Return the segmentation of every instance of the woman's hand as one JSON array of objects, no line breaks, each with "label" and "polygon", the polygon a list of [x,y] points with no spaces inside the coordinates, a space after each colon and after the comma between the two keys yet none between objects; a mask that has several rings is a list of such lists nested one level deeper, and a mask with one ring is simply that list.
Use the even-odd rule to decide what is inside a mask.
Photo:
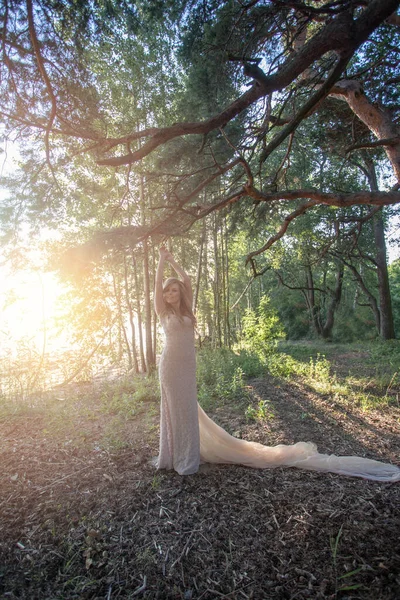
[{"label": "woman's hand", "polygon": [[186,273],[183,268],[178,265],[173,256],[163,244],[159,248],[159,252],[160,260],[157,268],[156,283],[156,299],[155,301],[157,314],[161,314],[163,304],[162,285],[162,279],[164,264],[167,260],[172,267],[181,279],[184,286],[185,286],[190,304],[193,302],[193,293],[189,276]]},{"label": "woman's hand", "polygon": [[159,249],[159,254],[161,259],[162,258],[166,261],[170,262],[174,260],[172,255],[165,246],[161,246]]}]

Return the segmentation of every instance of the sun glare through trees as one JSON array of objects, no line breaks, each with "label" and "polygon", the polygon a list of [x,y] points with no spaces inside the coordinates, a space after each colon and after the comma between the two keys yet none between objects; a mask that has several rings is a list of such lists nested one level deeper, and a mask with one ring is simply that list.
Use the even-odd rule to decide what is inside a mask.
[{"label": "sun glare through trees", "polygon": [[[115,362],[136,373],[153,371],[158,349],[158,332],[152,294],[158,246],[166,242],[194,279],[199,335],[216,346],[240,344],[245,310],[255,310],[267,293],[289,340],[310,337],[348,341],[369,338],[394,339],[398,312],[396,266],[388,268],[388,255],[395,257],[400,199],[399,87],[399,20],[396,0],[343,3],[257,1],[249,3],[236,2],[116,3],[59,3],[29,0],[4,4],[2,9],[1,118],[3,151],[2,192],[0,219],[4,260],[18,270],[30,248],[37,246],[46,275],[45,303],[52,302],[58,280],[66,285],[57,316],[59,328],[80,346],[81,356]],[[40,287],[27,294],[29,307],[20,311],[8,295],[6,335],[18,340],[23,333],[37,346],[46,322],[46,350],[50,350],[49,315],[43,318]],[[14,292],[21,308],[22,287]],[[40,333],[31,333],[34,320]]]}]

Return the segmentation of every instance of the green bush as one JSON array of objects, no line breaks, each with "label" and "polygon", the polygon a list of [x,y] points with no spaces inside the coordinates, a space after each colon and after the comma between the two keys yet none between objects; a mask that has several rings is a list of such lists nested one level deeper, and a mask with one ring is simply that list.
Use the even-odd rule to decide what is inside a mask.
[{"label": "green bush", "polygon": [[343,305],[339,309],[335,315],[335,322],[333,330],[333,338],[336,343],[351,343],[358,340],[372,340],[376,338],[378,334],[372,312],[368,307],[357,307],[357,312],[347,306]]},{"label": "green bush", "polygon": [[275,310],[272,308],[269,297],[265,295],[261,299],[259,305],[256,310],[248,309],[243,319],[243,334],[242,347],[249,352],[256,355],[261,362],[267,362],[268,358],[276,349],[278,340],[285,337],[284,329]]},{"label": "green bush", "polygon": [[255,408],[251,403],[245,411],[245,415],[248,420],[252,420],[260,422],[267,420],[271,420],[275,416],[270,402],[267,400],[260,400]]},{"label": "green bush", "polygon": [[294,376],[306,375],[308,371],[308,367],[309,366],[287,354],[280,352],[275,352],[268,357],[267,365],[268,372],[275,377],[290,378]]},{"label": "green bush", "polygon": [[262,376],[266,371],[265,364],[261,361],[259,356],[255,353],[253,353],[243,349],[238,351],[237,357],[237,361],[246,377],[251,378]]},{"label": "green bush", "polygon": [[244,350],[237,354],[231,350],[224,348],[214,349],[204,348],[199,351],[197,359],[197,375],[198,397],[200,404],[206,409],[215,404],[219,405],[229,402],[241,401],[247,399],[248,395],[245,378],[249,377],[253,377],[260,374],[263,368],[257,356],[252,356]]},{"label": "green bush", "polygon": [[159,401],[159,385],[157,376],[153,374],[147,377],[124,378],[117,381],[105,384],[102,390],[101,397],[101,406],[104,413],[111,414],[121,414],[129,418],[134,416],[143,409],[144,403],[151,402],[155,403]]}]

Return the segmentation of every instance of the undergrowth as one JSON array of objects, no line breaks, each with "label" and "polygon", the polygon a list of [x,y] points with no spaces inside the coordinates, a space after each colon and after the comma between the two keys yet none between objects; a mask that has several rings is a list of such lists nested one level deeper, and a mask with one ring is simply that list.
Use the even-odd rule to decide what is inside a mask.
[{"label": "undergrowth", "polygon": [[334,402],[357,405],[364,410],[391,404],[399,405],[400,381],[400,341],[393,340],[386,342],[371,342],[367,344],[328,344],[320,342],[288,343],[281,343],[278,351],[265,362],[265,367],[271,375],[288,380],[300,381],[318,393],[331,397]]},{"label": "undergrowth", "polygon": [[[392,404],[399,405],[400,385],[400,341],[376,342],[361,345],[353,344],[328,344],[320,342],[281,343],[263,349],[259,339],[253,349],[249,337],[244,348],[239,346],[231,350],[224,348],[216,349],[204,347],[199,350],[197,358],[197,381],[199,402],[206,411],[225,404],[236,407],[245,413],[248,419],[261,420],[273,417],[269,404],[255,405],[250,396],[249,381],[253,378],[269,376],[282,380],[302,385],[329,398],[336,403],[359,406],[363,411]],[[42,417],[46,431],[60,432],[64,429],[72,429],[80,417],[95,419],[99,416],[116,421],[114,429],[121,423],[142,416],[149,421],[157,416],[159,403],[159,386],[157,374],[149,376],[128,376],[99,384],[73,384],[64,390],[56,388],[46,393],[42,392],[18,403],[0,394],[0,420],[26,415]]]},{"label": "undergrowth", "polygon": [[225,348],[217,349],[205,348],[198,352],[197,367],[197,376],[198,398],[199,402],[206,411],[213,406],[218,406],[228,402],[231,403],[241,403],[248,399],[248,395],[246,379],[251,375],[255,376],[258,368],[258,373],[261,373],[262,366],[257,363],[252,363],[249,356],[242,354],[237,354]]},{"label": "undergrowth", "polygon": [[[363,410],[395,404],[399,405],[400,381],[400,342],[396,341],[371,343],[367,345],[329,345],[317,341],[300,344],[281,343],[277,349],[268,348],[267,352],[253,351],[238,347],[233,351],[226,349],[202,349],[198,356],[198,381],[199,401],[205,409],[228,402],[242,405],[249,401],[248,379],[269,375],[276,378],[299,383],[318,393],[331,398],[332,402],[358,406]],[[248,405],[246,411],[248,418],[260,420],[267,417],[268,407]]]}]

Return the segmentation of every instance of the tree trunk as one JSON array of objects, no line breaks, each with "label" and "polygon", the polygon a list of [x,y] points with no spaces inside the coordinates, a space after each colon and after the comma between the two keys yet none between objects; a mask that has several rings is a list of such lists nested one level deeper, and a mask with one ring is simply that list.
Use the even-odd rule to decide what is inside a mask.
[{"label": "tree trunk", "polygon": [[134,278],[136,293],[136,309],[138,321],[139,347],[140,359],[142,371],[145,372],[146,370],[146,364],[144,352],[143,333],[142,315],[141,311],[140,294],[140,288],[138,278],[137,266],[136,259],[132,252],[132,257]]},{"label": "tree trunk", "polygon": [[131,369],[133,365],[131,351],[129,342],[123,320],[123,316],[121,302],[121,294],[118,286],[116,280],[114,273],[113,276],[113,284],[114,292],[117,304],[117,307],[119,322],[120,331],[122,332],[125,343],[126,350],[128,355],[128,359],[129,369]]},{"label": "tree trunk", "polygon": [[[157,349],[157,315],[155,311],[154,302],[152,306],[153,328],[153,355],[154,363],[156,363]],[[154,244],[152,247],[152,264],[155,265],[157,264]],[[153,291],[155,288],[155,269],[153,269],[153,274],[151,284]]]},{"label": "tree trunk", "polygon": [[152,346],[152,311],[150,293],[150,275],[149,271],[148,248],[147,240],[143,240],[143,272],[144,290],[145,312],[145,318],[146,362],[146,371],[150,372],[154,366],[154,358]]},{"label": "tree trunk", "polygon": [[225,257],[227,252],[225,244],[224,229],[224,218],[223,215],[221,219],[220,238],[220,247],[221,253],[220,261],[221,269],[221,301],[222,305],[221,316],[222,326],[223,342],[224,346],[228,346],[227,312],[226,308],[227,302],[227,274]]},{"label": "tree trunk", "polygon": [[135,373],[139,373],[139,368],[137,356],[136,341],[136,330],[134,320],[134,315],[130,298],[129,288],[128,281],[128,271],[126,257],[124,254],[124,277],[125,295],[126,303],[128,308],[129,320],[131,328],[131,344],[132,358],[133,368]]},{"label": "tree trunk", "polygon": [[[228,230],[227,226],[226,217],[224,219],[224,225],[225,245],[225,253],[224,257],[225,261],[226,283],[225,313],[225,317],[227,334],[227,344],[230,349],[232,344],[231,335],[230,310],[230,289],[229,266],[228,239]],[[260,278],[260,286],[262,283],[262,278]]]},{"label": "tree trunk", "polygon": [[[152,370],[155,364],[153,350],[152,325],[152,309],[150,283],[149,260],[149,253],[147,240],[146,239],[142,242],[143,252],[143,273],[144,291],[145,313],[145,338],[146,371],[149,372]],[[145,212],[144,189],[144,178],[142,174],[140,177],[140,195],[141,217],[141,222],[142,226],[146,226]]]},{"label": "tree trunk", "polygon": [[[391,297],[387,264],[385,235],[382,208],[373,216],[373,227],[376,251],[375,256],[375,260],[377,268],[377,273],[379,294],[380,326],[379,332],[382,339],[386,340],[395,338],[394,321],[393,317]],[[371,191],[378,191],[378,186],[374,164],[370,158],[366,156],[365,161]]]},{"label": "tree trunk", "polygon": [[313,277],[311,268],[308,264],[306,267],[306,271],[307,291],[305,295],[309,311],[311,323],[314,329],[318,336],[321,336],[321,328],[319,316],[319,310],[315,302],[315,295]]},{"label": "tree trunk", "polygon": [[374,233],[376,248],[376,255],[375,259],[377,264],[377,273],[379,285],[380,325],[380,336],[385,340],[394,339],[395,335],[389,279],[387,264],[384,226],[381,209],[373,218]]},{"label": "tree trunk", "polygon": [[[208,230],[206,226],[205,229],[204,252],[204,284],[206,289],[212,288],[213,284],[210,276],[209,267],[209,245]],[[211,307],[208,295],[205,299],[205,320],[207,327],[207,333],[208,337],[212,340],[214,339],[214,333],[213,320]],[[207,223],[207,220],[204,221]]]},{"label": "tree trunk", "polygon": [[380,333],[380,312],[379,308],[378,303],[374,295],[370,292],[365,283],[361,275],[357,270],[355,266],[350,263],[343,261],[345,265],[349,268],[353,274],[360,287],[363,291],[367,297],[369,301],[369,305],[374,315],[377,329],[378,333]]},{"label": "tree trunk", "polygon": [[400,181],[400,132],[392,116],[389,111],[372,102],[365,96],[361,82],[352,80],[344,80],[335,84],[331,91],[331,96],[345,100],[351,109],[357,116],[369,129],[374,134],[378,140],[387,140],[391,143],[383,146],[393,168],[397,181]]},{"label": "tree trunk", "polygon": [[203,226],[201,238],[200,243],[200,247],[198,259],[197,271],[196,276],[195,289],[193,303],[193,311],[196,312],[198,303],[199,293],[201,280],[201,276],[203,263],[203,252],[204,244],[206,237],[206,221],[204,218],[203,222]]},{"label": "tree trunk", "polygon": [[218,216],[214,214],[213,233],[214,264],[214,312],[215,316],[214,323],[214,331],[216,334],[216,339],[214,339],[214,344],[220,348],[222,341],[221,330],[220,307],[220,271],[218,247]]},{"label": "tree trunk", "polygon": [[341,299],[343,283],[344,267],[343,263],[338,263],[338,268],[336,274],[336,283],[332,298],[328,308],[325,323],[322,329],[321,334],[324,339],[331,339],[332,329],[333,329],[335,313],[339,305]]}]

